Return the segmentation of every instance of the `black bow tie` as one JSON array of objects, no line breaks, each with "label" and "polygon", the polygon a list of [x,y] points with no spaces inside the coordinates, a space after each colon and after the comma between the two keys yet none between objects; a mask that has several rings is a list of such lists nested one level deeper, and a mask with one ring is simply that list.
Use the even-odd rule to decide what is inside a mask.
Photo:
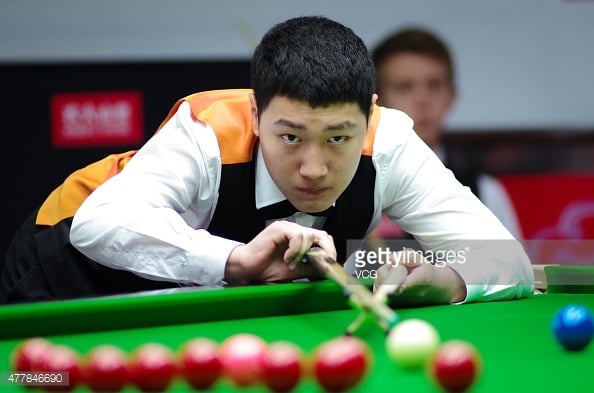
[{"label": "black bow tie", "polygon": [[[282,201],[259,209],[264,215],[266,219],[277,219],[289,217],[299,211],[287,200]],[[314,216],[323,216],[328,217],[332,212],[335,206],[331,206],[326,210],[319,212],[311,213],[303,212],[307,214]]]}]

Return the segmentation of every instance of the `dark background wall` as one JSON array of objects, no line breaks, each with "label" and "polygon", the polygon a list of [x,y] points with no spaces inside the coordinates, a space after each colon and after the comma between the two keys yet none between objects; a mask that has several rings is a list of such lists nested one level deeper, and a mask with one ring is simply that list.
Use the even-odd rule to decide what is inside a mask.
[{"label": "dark background wall", "polygon": [[249,61],[223,61],[87,64],[27,64],[0,66],[2,106],[3,152],[1,156],[3,172],[2,182],[4,210],[0,236],[0,254],[3,260],[6,248],[21,221],[46,198],[49,193],[62,182],[69,173],[110,153],[126,151],[140,146],[111,146],[77,149],[52,149],[50,138],[50,97],[55,92],[80,92],[132,90],[139,90],[143,96],[145,141],[162,121],[175,101],[183,96],[202,90],[249,87]]}]

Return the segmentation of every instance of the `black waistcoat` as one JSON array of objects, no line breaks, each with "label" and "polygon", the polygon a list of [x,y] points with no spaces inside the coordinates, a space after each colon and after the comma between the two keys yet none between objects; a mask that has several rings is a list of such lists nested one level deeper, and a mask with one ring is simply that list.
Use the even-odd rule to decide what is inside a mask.
[{"label": "black waistcoat", "polygon": [[[220,186],[218,203],[213,217],[208,229],[211,234],[247,243],[265,228],[265,220],[263,214],[256,209],[255,196],[255,161],[244,163],[223,165]],[[337,259],[343,264],[347,256],[347,240],[363,239],[373,216],[374,202],[375,170],[370,156],[362,156],[359,166],[353,179],[345,191],[336,202],[334,211],[327,219],[323,229],[333,236],[337,251]]]},{"label": "black waistcoat", "polygon": [[[128,271],[113,269],[88,259],[70,244],[69,235],[72,218],[67,218],[52,226],[37,226],[35,220],[37,210],[25,222],[13,240],[6,257],[4,271],[0,276],[0,304],[16,302],[87,297],[175,287],[176,283],[144,279]],[[265,227],[264,216],[255,208],[255,162],[223,164],[217,208],[208,229],[212,234],[247,243]],[[374,208],[375,169],[369,156],[362,156],[359,166],[351,183],[340,198],[336,202],[334,211],[327,219],[324,229],[334,237],[338,261],[344,262],[347,256],[346,240],[363,238],[371,222]]]}]

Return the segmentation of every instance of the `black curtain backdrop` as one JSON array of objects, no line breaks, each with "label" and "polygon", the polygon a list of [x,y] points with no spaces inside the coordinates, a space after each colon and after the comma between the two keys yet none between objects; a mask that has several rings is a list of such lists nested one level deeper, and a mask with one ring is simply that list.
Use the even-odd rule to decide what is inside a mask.
[{"label": "black curtain backdrop", "polygon": [[78,64],[25,64],[0,66],[0,94],[3,98],[1,106],[3,137],[2,169],[3,177],[2,183],[4,210],[2,220],[0,240],[0,263],[4,262],[6,249],[15,231],[28,214],[44,200],[48,194],[64,180],[71,172],[111,153],[124,151],[141,146],[117,146],[77,149],[55,149],[51,147],[50,112],[50,96],[55,93],[65,93],[134,90],[140,91],[143,97],[145,140],[152,135],[176,100],[186,95],[203,90],[249,87],[249,60],[228,61]]}]

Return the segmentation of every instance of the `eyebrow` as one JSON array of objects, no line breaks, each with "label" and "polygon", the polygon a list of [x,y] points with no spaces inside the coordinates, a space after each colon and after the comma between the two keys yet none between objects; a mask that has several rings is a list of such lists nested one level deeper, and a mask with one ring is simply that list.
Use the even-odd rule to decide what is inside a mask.
[{"label": "eyebrow", "polygon": [[[343,122],[329,125],[324,131],[334,131],[355,128],[356,124],[348,120]],[[305,125],[293,122],[287,119],[283,119],[281,118],[274,122],[275,125],[282,125],[293,129],[302,130],[306,129]]]}]

